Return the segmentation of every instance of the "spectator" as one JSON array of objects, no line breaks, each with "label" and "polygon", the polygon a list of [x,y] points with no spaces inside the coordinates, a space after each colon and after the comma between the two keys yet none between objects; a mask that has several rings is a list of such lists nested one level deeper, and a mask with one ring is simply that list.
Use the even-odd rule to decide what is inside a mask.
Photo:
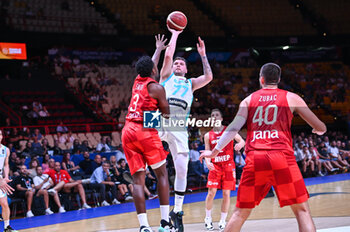
[{"label": "spectator", "polygon": [[[327,148],[325,147],[324,151],[320,152],[315,148],[317,147],[313,147],[313,143],[312,142],[312,147],[316,153],[319,158],[319,162],[321,162],[321,165],[326,169],[328,173],[330,173],[336,170],[332,165],[330,161],[329,162],[330,158],[329,155],[327,151]],[[324,142],[323,145],[324,147]]]},{"label": "spectator", "polygon": [[49,169],[49,165],[50,155],[46,153],[43,158],[42,165],[41,164],[42,168],[42,171],[45,172]]},{"label": "spectator", "polygon": [[89,145],[87,140],[84,140],[80,146],[80,152],[85,153],[83,152],[87,152],[85,151],[90,152],[94,150],[90,147],[89,146]]},{"label": "spectator", "polygon": [[80,154],[81,150],[80,152],[81,146],[78,139],[75,139],[71,148],[72,152],[72,154]]},{"label": "spectator", "polygon": [[79,165],[75,166],[74,162],[71,159],[70,153],[66,152],[65,154],[64,152],[62,163],[62,169],[68,172],[70,175],[75,176],[80,176],[79,169],[80,169]]},{"label": "spectator", "polygon": [[125,154],[124,153],[123,149],[121,145],[119,145],[117,150],[116,151],[116,160],[118,161],[122,159],[124,159],[126,162],[127,163]]},{"label": "spectator", "polygon": [[92,167],[93,171],[97,168],[101,166],[102,164],[102,159],[100,155],[95,155],[94,161],[92,163]]},{"label": "spectator", "polygon": [[117,150],[116,149],[116,147],[112,146],[111,142],[112,144],[112,142],[110,137],[108,135],[106,138],[106,143],[110,150],[111,151]]},{"label": "spectator", "polygon": [[309,147],[308,149],[310,154],[312,158],[312,160],[315,164],[316,168],[317,167],[319,177],[320,176],[324,176],[322,172],[322,163],[320,161],[318,156],[316,152],[311,145],[310,145],[312,141],[310,141]]},{"label": "spectator", "polygon": [[302,152],[303,160],[303,165],[302,169],[304,174],[306,173],[308,167],[310,167],[313,174],[315,170],[315,164],[313,160],[312,159],[311,155],[308,150],[308,147],[304,145],[303,148]]},{"label": "spectator", "polygon": [[[126,162],[125,163],[125,159],[120,159],[118,162],[120,168],[118,168],[118,172],[119,172],[121,176],[123,177],[124,173],[126,172],[130,173],[130,170]],[[122,177],[121,181],[121,183],[126,185],[131,192],[132,194],[133,190],[133,184],[127,181],[123,178]],[[125,200],[130,200],[132,198],[127,191],[124,196]],[[129,199],[126,198],[130,197],[129,198]]]},{"label": "spectator", "polygon": [[68,132],[68,128],[64,125],[63,121],[61,120],[59,125],[57,126],[56,131],[57,132],[59,132],[63,134]]},{"label": "spectator", "polygon": [[33,179],[29,176],[28,175],[27,169],[25,165],[21,165],[20,168],[20,174],[15,180],[16,191],[15,193],[18,198],[26,199],[27,201],[27,211],[26,216],[29,217],[33,217],[34,215],[31,210],[32,203],[35,192],[33,181]]},{"label": "spectator", "polygon": [[54,146],[52,148],[53,153],[54,157],[56,155],[62,155],[63,153],[62,149],[59,147],[59,140],[55,139],[57,140],[54,140]]},{"label": "spectator", "polygon": [[34,142],[32,144],[32,155],[37,156],[42,156],[44,154],[44,150],[41,145],[42,144],[38,141],[37,137],[34,137]]},{"label": "spectator", "polygon": [[82,208],[85,209],[91,208],[86,202],[85,190],[84,189],[82,184],[82,180],[80,180],[74,181],[70,176],[65,170],[61,170],[61,165],[59,162],[55,162],[55,164],[54,169],[49,170],[48,174],[54,182],[55,186],[56,185],[62,181],[66,182],[65,183],[64,186],[57,190],[58,191],[62,189],[65,193],[70,193],[72,189],[74,192],[78,192],[83,203]]},{"label": "spectator", "polygon": [[98,144],[96,148],[96,151],[99,152],[111,152],[111,150],[109,146],[107,145],[106,141],[106,137],[102,136],[104,137],[101,137],[101,142],[99,143]]},{"label": "spectator", "polygon": [[[53,181],[49,176],[48,174],[43,174],[43,169],[40,165],[36,167],[37,176],[33,178],[34,185],[36,190],[41,191],[45,191],[51,195],[53,196],[55,202],[59,208],[59,212],[61,213],[66,212],[64,208],[61,204],[57,191],[57,190],[63,188],[61,187],[65,184],[64,180],[59,183],[54,187],[53,188],[54,184]],[[49,198],[48,197],[47,193],[44,197],[46,208],[48,208],[48,199],[47,200],[47,205],[45,197]],[[52,210],[46,213],[50,214],[52,213],[48,213]]]},{"label": "spectator", "polygon": [[92,174],[94,170],[93,167],[93,163],[94,161],[90,159],[90,155],[87,151],[83,153],[84,159],[85,160],[83,160],[79,163],[79,167],[83,170],[85,176],[86,175],[90,175]]},{"label": "spectator", "polygon": [[91,177],[91,183],[95,186],[99,188],[99,192],[101,193],[102,206],[106,206],[110,205],[106,200],[106,191],[110,191],[112,195],[112,200],[113,198],[112,204],[120,204],[120,203],[117,199],[117,188],[115,182],[112,181],[109,169],[110,169],[110,165],[109,162],[103,162],[101,166],[95,169]]},{"label": "spectator", "polygon": [[344,161],[340,155],[339,150],[336,146],[336,141],[332,141],[330,146],[328,148],[328,152],[330,156],[332,161],[333,161],[332,164],[338,163],[345,172],[348,167],[349,167],[349,163],[345,160]]},{"label": "spectator", "polygon": [[42,134],[41,134],[39,129],[35,129],[33,134],[31,135],[31,139],[33,139],[37,138],[37,141],[39,141],[43,138]]},{"label": "spectator", "polygon": [[49,146],[48,141],[48,140],[44,138],[42,141],[42,145],[41,146],[43,150],[43,154],[49,153],[47,152],[50,150],[52,150],[52,147]]},{"label": "spectator", "polygon": [[40,166],[39,165],[39,161],[37,159],[33,158],[30,162],[29,164],[29,168],[31,169],[27,170],[28,171],[28,175],[32,178],[33,178],[37,175],[36,171],[36,167]]},{"label": "spectator", "polygon": [[203,173],[203,169],[202,164],[199,160],[200,153],[197,151],[198,145],[196,142],[192,142],[194,143],[191,143],[191,149],[189,153],[190,160],[189,164],[190,168],[195,175],[199,178],[204,178],[205,180],[205,176]]},{"label": "spectator", "polygon": [[32,146],[32,143],[29,142],[29,140],[26,144],[26,148],[22,151],[22,155],[26,157],[31,157],[35,154],[34,153]]}]

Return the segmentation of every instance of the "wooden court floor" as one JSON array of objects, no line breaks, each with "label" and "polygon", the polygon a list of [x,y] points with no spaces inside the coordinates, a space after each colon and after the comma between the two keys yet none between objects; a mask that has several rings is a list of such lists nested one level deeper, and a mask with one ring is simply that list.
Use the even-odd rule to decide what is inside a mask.
[{"label": "wooden court floor", "polygon": [[[323,231],[322,229],[344,226],[348,227],[343,230],[339,229],[332,229],[328,231],[350,231],[350,180],[313,185],[307,187],[310,194],[309,202],[311,210],[316,226],[319,231]],[[81,231],[88,232],[100,232],[104,231],[113,232],[117,231],[124,232],[138,231],[138,223],[136,213],[127,213],[89,219],[47,226],[21,230],[24,232],[36,232],[47,231],[54,232],[58,231],[71,232]],[[252,213],[242,230],[247,232],[252,231],[297,231],[297,225],[293,214],[289,207],[280,208],[276,197],[264,199],[261,203]],[[200,202],[190,203],[184,205],[185,216],[184,217],[185,231],[205,231],[203,222],[205,215],[204,201]],[[160,214],[158,209],[148,210],[149,223],[156,229],[159,223]],[[212,213],[214,223],[220,219],[220,209],[221,199],[216,199]],[[231,214],[237,198],[232,196],[230,210],[228,218]],[[216,222],[213,227],[217,227]]]}]

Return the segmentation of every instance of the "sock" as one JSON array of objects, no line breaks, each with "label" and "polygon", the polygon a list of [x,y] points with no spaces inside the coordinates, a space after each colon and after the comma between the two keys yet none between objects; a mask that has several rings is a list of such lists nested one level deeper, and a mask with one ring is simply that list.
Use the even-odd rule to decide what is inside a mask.
[{"label": "sock", "polygon": [[174,212],[176,213],[182,211],[182,207],[184,199],[184,195],[181,195],[175,194]]},{"label": "sock", "polygon": [[210,210],[206,209],[206,216],[207,218],[211,218],[211,211],[213,210]]},{"label": "sock", "polygon": [[9,222],[11,221],[8,220],[4,220],[4,229],[5,229],[9,226]]},{"label": "sock", "polygon": [[139,222],[140,226],[144,226],[149,227],[147,216],[147,215],[146,213],[142,213],[137,215]]},{"label": "sock", "polygon": [[220,221],[226,221],[227,213],[221,212],[221,217]]},{"label": "sock", "polygon": [[169,222],[169,205],[160,205],[161,219],[166,221]]}]

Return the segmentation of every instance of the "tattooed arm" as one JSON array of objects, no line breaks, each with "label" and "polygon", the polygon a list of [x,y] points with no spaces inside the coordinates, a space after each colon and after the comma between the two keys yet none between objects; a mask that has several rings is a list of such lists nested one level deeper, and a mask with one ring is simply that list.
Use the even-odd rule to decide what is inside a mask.
[{"label": "tattooed arm", "polygon": [[196,78],[191,78],[192,82],[192,91],[194,91],[203,87],[209,83],[213,78],[213,76],[211,68],[206,55],[205,45],[203,40],[199,37],[198,38],[199,43],[197,43],[197,48],[198,52],[201,57],[203,68],[204,75],[202,75]]}]

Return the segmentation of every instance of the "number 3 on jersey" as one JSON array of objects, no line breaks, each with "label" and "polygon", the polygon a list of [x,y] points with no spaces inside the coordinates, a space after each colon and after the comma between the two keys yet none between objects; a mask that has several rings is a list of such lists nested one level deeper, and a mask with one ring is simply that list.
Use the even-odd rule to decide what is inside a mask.
[{"label": "number 3 on jersey", "polygon": [[[257,109],[254,114],[252,121],[254,123],[258,123],[259,126],[261,126],[263,122],[267,125],[271,125],[275,123],[277,121],[277,117],[278,109],[277,105],[270,105],[266,107],[264,117],[263,116],[263,106],[258,106]],[[269,121],[269,117],[268,117],[271,107],[273,111],[273,116],[272,120]]]},{"label": "number 3 on jersey", "polygon": [[133,98],[134,103],[133,101],[132,105],[134,105],[130,107],[130,112],[132,112],[136,111],[138,100],[139,102],[139,94],[135,94]]}]

